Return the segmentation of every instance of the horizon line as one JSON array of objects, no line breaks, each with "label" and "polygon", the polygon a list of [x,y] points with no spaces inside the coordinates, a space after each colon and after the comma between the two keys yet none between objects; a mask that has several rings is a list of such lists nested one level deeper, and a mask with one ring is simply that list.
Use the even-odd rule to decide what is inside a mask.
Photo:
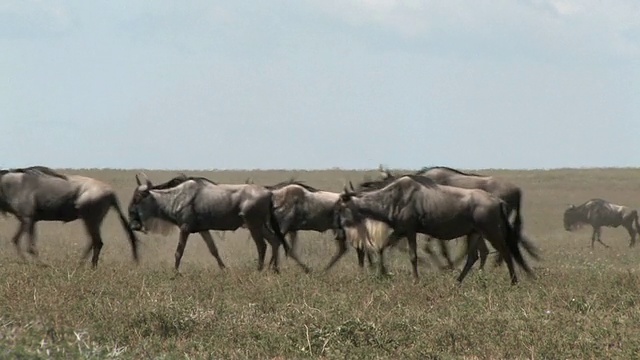
[{"label": "horizon line", "polygon": [[[354,171],[358,172],[369,171],[378,171],[378,167],[370,168],[344,168],[340,167],[320,168],[198,168],[152,168],[130,167],[51,167],[57,170],[67,170],[76,171],[81,170],[106,171],[110,170],[121,171],[161,171],[194,172],[208,171],[219,172],[246,172],[259,171],[264,172],[285,171],[289,172],[293,171],[302,172],[327,171]],[[503,168],[499,167],[491,168],[461,168],[450,167],[454,169],[469,171],[549,171],[574,170],[627,170],[640,169],[640,166],[636,167],[630,166],[606,166],[602,167],[594,166],[584,166],[580,167],[568,167],[524,168]],[[405,170],[416,170],[409,168],[400,168],[384,167],[390,170],[398,171]],[[436,167],[445,165],[433,165]]]}]

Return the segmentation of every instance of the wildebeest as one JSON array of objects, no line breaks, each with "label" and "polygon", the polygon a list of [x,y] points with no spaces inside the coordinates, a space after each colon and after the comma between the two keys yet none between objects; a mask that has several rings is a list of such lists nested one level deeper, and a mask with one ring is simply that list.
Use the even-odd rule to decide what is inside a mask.
[{"label": "wildebeest", "polygon": [[[462,281],[478,257],[476,248],[480,235],[488,240],[506,261],[512,285],[518,282],[513,260],[529,274],[534,275],[523,257],[519,247],[520,243],[519,235],[508,220],[508,208],[504,201],[482,190],[470,189],[439,185],[428,178],[408,175],[394,180],[389,183],[380,182],[380,189],[361,193],[345,190],[336,204],[336,213],[347,237],[352,239],[356,238],[378,252],[380,272],[385,273],[383,253],[388,244],[405,236],[408,241],[413,277],[418,279],[417,266],[416,234],[420,233],[444,240],[448,240],[467,235],[468,250],[466,263],[457,281]],[[389,237],[393,230],[394,238]]]},{"label": "wildebeest", "polygon": [[[363,192],[366,191],[379,189],[380,181],[387,183],[406,175],[419,176],[423,175],[407,174],[398,175],[391,173],[388,169],[384,169],[380,164],[379,170],[382,177],[381,180],[366,181],[358,185],[357,191]],[[439,243],[441,252],[447,263],[448,269],[453,269],[455,266],[454,261],[450,257],[447,245],[448,240],[436,239]],[[480,270],[484,267],[489,251],[483,240],[478,245],[478,249],[480,260]],[[428,243],[424,245],[424,251],[431,256],[432,260],[435,261],[440,268],[445,268],[440,265],[439,261],[431,249]],[[395,242],[389,246],[398,247],[405,252],[407,250],[402,247],[398,246],[401,242]],[[431,242],[432,238],[428,236],[426,237],[427,242]]]},{"label": "wildebeest", "polygon": [[563,221],[565,230],[570,231],[574,230],[582,224],[590,224],[593,228],[591,245],[592,249],[596,240],[604,246],[608,248],[609,246],[603,243],[601,239],[601,227],[612,227],[616,228],[622,225],[626,229],[630,236],[630,242],[629,247],[634,247],[636,240],[636,236],[640,231],[640,226],[638,220],[638,214],[637,210],[625,206],[614,204],[599,198],[593,198],[578,206],[571,205],[564,211]]},{"label": "wildebeest", "polygon": [[462,188],[483,190],[501,199],[507,204],[510,214],[514,213],[514,218],[513,223],[514,229],[518,234],[522,234],[522,218],[521,214],[522,194],[522,190],[514,184],[503,179],[499,179],[495,177],[469,173],[443,166],[437,166],[433,167],[426,167],[416,172],[415,175],[421,175],[431,179],[438,184]]},{"label": "wildebeest", "polygon": [[[322,233],[331,230],[337,232],[334,222],[334,209],[340,193],[319,190],[301,182],[291,179],[277,184],[265,187],[272,191],[276,218],[283,233],[289,236],[291,244],[291,252],[296,252],[297,246],[297,231],[314,231]],[[338,258],[348,250],[344,241],[338,241],[338,250],[334,258]],[[364,253],[357,249],[359,266],[364,267]],[[371,265],[370,253],[366,253],[368,261]]]},{"label": "wildebeest", "polygon": [[13,214],[21,224],[12,239],[19,256],[24,258],[19,243],[22,234],[26,233],[29,238],[28,252],[37,258],[38,254],[36,246],[36,222],[41,221],[60,221],[64,223],[82,219],[91,241],[81,257],[85,261],[93,249],[92,264],[93,269],[97,267],[100,252],[103,245],[100,228],[105,217],[110,208],[114,208],[118,214],[122,225],[127,233],[131,245],[134,261],[138,263],[137,239],[122,211],[117,197],[112,187],[96,179],[78,175],[64,175],[44,166],[33,166],[24,168],[5,170],[0,170],[0,212]]},{"label": "wildebeest", "polygon": [[147,177],[144,184],[136,174],[137,187],[134,191],[129,207],[129,216],[132,229],[166,234],[168,229],[179,227],[179,240],[175,255],[175,270],[178,271],[188,237],[193,233],[199,233],[205,242],[221,269],[225,268],[209,230],[234,231],[241,227],[247,228],[256,245],[258,256],[258,270],[263,270],[266,250],[265,237],[273,249],[272,260],[273,269],[279,272],[277,246],[282,244],[287,255],[292,258],[308,273],[308,267],[300,262],[295,254],[291,253],[275,217],[271,192],[265,188],[255,184],[219,184],[202,177],[189,177],[183,174],[155,187]]},{"label": "wildebeest", "polygon": [[[425,167],[413,174],[415,175],[424,176],[436,182],[437,184],[469,189],[478,189],[483,190],[501,199],[507,204],[510,214],[514,215],[513,221],[514,229],[519,236],[524,239],[522,243],[530,254],[534,252],[529,250],[532,245],[522,234],[522,217],[521,213],[522,195],[522,190],[514,184],[508,181],[491,176],[487,176],[476,174],[463,172],[459,170],[443,166],[435,166],[433,167]],[[480,268],[482,268],[489,252],[483,241],[478,247],[481,261]],[[381,166],[380,164],[379,169],[384,178],[395,176]],[[444,254],[450,266],[452,265],[452,261],[446,253]],[[447,249],[445,245],[441,241],[441,247],[444,253]],[[501,260],[498,254],[497,263]]]}]

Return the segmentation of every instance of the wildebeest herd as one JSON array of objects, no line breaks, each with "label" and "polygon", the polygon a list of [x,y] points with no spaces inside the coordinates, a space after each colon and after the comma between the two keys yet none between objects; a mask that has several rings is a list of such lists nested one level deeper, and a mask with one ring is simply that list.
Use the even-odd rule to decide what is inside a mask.
[{"label": "wildebeest herd", "polygon": [[[91,241],[81,257],[84,261],[93,250],[92,267],[96,268],[103,243],[100,228],[109,209],[114,208],[130,241],[134,262],[138,262],[138,240],[136,232],[166,234],[176,227],[180,230],[175,255],[175,271],[179,268],[188,237],[196,232],[201,236],[221,270],[226,268],[210,231],[234,231],[242,227],[248,230],[258,252],[258,270],[263,270],[268,242],[272,250],[269,267],[279,272],[279,248],[306,272],[311,270],[297,255],[297,231],[332,232],[339,248],[324,270],[328,271],[346,252],[350,244],[356,249],[359,267],[364,267],[365,258],[372,264],[372,253],[377,253],[378,272],[385,274],[384,251],[406,237],[413,277],[418,278],[417,234],[422,234],[439,242],[450,269],[457,263],[447,253],[446,241],[464,236],[466,247],[466,262],[458,278],[461,283],[479,257],[482,269],[489,253],[486,241],[497,251],[496,265],[506,262],[512,285],[517,283],[516,264],[528,274],[534,275],[520,248],[535,259],[540,259],[539,250],[522,232],[523,224],[521,212],[522,192],[518,186],[496,177],[467,173],[447,167],[431,167],[409,174],[394,174],[380,167],[381,179],[365,181],[354,187],[350,182],[341,193],[320,190],[293,179],[269,186],[253,184],[220,184],[206,178],[181,174],[164,183],[154,184],[143,174],[135,176],[136,183],[126,217],[112,186],[95,179],[77,175],[65,175],[43,165],[16,169],[0,170],[0,212],[14,215],[19,221],[18,229],[12,240],[20,257],[24,257],[20,248],[20,239],[25,232],[29,236],[28,252],[37,259],[36,226],[37,221],[58,221],[67,222],[82,219]],[[571,205],[565,210],[563,222],[566,230],[571,231],[585,223],[593,226],[592,248],[596,240],[605,246],[600,237],[602,226],[625,227],[631,238],[629,246],[634,246],[640,227],[636,210],[599,199],[592,199],[578,206]]]}]

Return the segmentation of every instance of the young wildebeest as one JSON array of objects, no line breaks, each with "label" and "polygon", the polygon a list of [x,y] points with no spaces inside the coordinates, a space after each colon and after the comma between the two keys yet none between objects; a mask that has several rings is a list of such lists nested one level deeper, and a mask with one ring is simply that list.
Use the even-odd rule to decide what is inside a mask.
[{"label": "young wildebeest", "polygon": [[20,225],[12,240],[20,257],[25,258],[20,249],[19,241],[23,233],[27,233],[29,238],[28,252],[37,258],[38,254],[36,246],[36,233],[35,229],[37,221],[60,221],[65,223],[80,219],[84,222],[85,227],[91,239],[90,243],[82,255],[82,260],[86,260],[93,249],[92,267],[97,268],[100,252],[103,245],[100,229],[103,220],[110,208],[114,208],[117,212],[130,241],[134,260],[138,263],[137,239],[130,227],[120,207],[116,194],[110,186],[102,182],[92,178],[76,175],[65,175],[43,166],[33,166],[28,168],[5,170],[0,170],[0,212],[13,214],[19,221]]},{"label": "young wildebeest", "polygon": [[[385,273],[383,254],[384,250],[390,243],[403,237],[407,237],[414,279],[418,279],[417,266],[416,234],[420,233],[444,240],[448,240],[467,235],[468,250],[466,263],[458,279],[460,283],[478,258],[476,246],[480,236],[486,238],[506,261],[512,285],[518,282],[513,262],[514,259],[528,274],[534,275],[520,252],[518,235],[509,222],[507,205],[500,199],[482,190],[476,189],[467,189],[438,185],[430,179],[408,175],[395,180],[387,185],[382,181],[380,189],[362,193],[350,192],[345,188],[336,205],[340,224],[345,230],[346,236],[351,239],[356,238],[378,252],[380,272]],[[395,237],[389,237],[392,229]]]},{"label": "young wildebeest", "polygon": [[[291,179],[271,186],[265,186],[272,192],[276,218],[283,233],[289,236],[291,243],[291,252],[296,253],[298,231],[314,231],[322,233],[332,229],[335,235],[337,230],[334,223],[334,209],[339,197],[338,193],[320,190],[300,182]],[[338,251],[334,257],[339,258],[348,250],[345,241],[338,241]],[[357,249],[359,266],[364,267],[364,253]],[[371,265],[371,255],[367,253],[367,259]]]},{"label": "young wildebeest", "polygon": [[247,228],[256,245],[258,253],[258,271],[263,269],[266,250],[265,237],[272,246],[273,270],[279,272],[277,246],[282,244],[287,255],[292,258],[308,273],[308,267],[300,262],[295,254],[291,253],[275,217],[271,192],[263,187],[251,184],[218,184],[201,177],[188,177],[183,174],[163,184],[155,186],[145,177],[146,182],[142,183],[136,174],[137,187],[134,191],[129,207],[129,214],[131,225],[134,230],[155,232],[164,234],[175,225],[180,229],[179,241],[175,254],[175,270],[178,271],[188,237],[191,233],[199,233],[205,242],[221,269],[225,268],[209,230],[234,231],[241,227]]},{"label": "young wildebeest", "polygon": [[565,210],[563,220],[565,230],[570,231],[574,230],[582,224],[590,224],[593,228],[591,245],[593,249],[596,240],[608,248],[609,246],[603,243],[601,239],[601,227],[612,227],[616,228],[621,225],[627,230],[630,236],[630,242],[629,247],[634,246],[636,241],[636,234],[640,233],[640,226],[638,220],[638,212],[626,206],[617,205],[598,198],[587,201],[579,206],[571,205]]}]

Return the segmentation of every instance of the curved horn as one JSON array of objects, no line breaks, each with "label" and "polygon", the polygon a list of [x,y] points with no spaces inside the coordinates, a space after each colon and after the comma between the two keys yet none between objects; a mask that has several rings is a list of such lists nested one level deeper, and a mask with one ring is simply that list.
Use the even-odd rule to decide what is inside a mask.
[{"label": "curved horn", "polygon": [[351,181],[349,181],[349,185],[352,192],[355,192],[355,189]]},{"label": "curved horn", "polygon": [[143,176],[148,188],[152,187],[152,183],[151,182],[148,178],[146,174],[143,172],[141,172],[142,177]]},{"label": "curved horn", "polygon": [[139,178],[138,174],[135,174],[135,178],[138,186],[142,185],[142,184]]},{"label": "curved horn", "polygon": [[379,169],[380,174],[386,179],[387,178],[391,177],[391,174],[389,170],[384,168],[382,165],[383,164],[380,164]]}]

